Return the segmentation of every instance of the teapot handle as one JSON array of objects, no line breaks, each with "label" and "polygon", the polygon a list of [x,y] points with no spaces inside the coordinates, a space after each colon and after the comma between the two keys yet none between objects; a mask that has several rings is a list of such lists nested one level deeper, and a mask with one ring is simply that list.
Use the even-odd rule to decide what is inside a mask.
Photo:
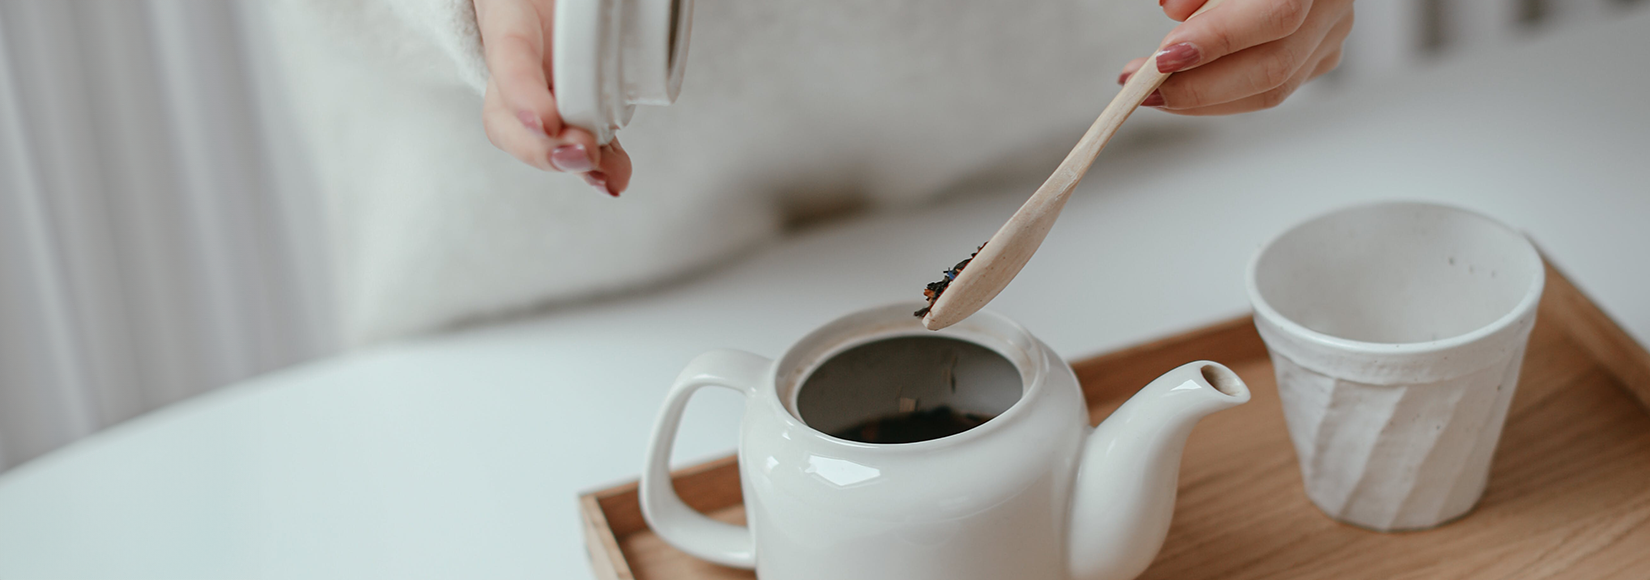
[{"label": "teapot handle", "polygon": [[638,495],[643,516],[651,528],[665,541],[693,556],[727,566],[750,569],[755,567],[754,544],[750,528],[713,520],[687,506],[676,493],[670,475],[669,460],[683,412],[692,394],[701,387],[718,386],[738,391],[748,398],[756,393],[772,363],[769,359],[743,351],[722,349],[708,352],[693,359],[678,376],[657,419],[646,457]]}]

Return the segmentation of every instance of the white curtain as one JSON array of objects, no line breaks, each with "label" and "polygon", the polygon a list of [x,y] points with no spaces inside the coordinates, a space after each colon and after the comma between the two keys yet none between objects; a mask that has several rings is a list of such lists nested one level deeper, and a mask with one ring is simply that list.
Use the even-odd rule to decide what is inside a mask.
[{"label": "white curtain", "polygon": [[330,350],[317,212],[310,203],[303,171],[280,116],[258,35],[241,6],[231,2],[139,0],[0,0],[0,470],[128,418],[247,376]]},{"label": "white curtain", "polygon": [[[0,0],[0,470],[152,409],[245,377],[335,350],[321,220],[301,156],[284,115],[256,4],[209,0]],[[1361,82],[1400,72],[1428,55],[1510,41],[1560,24],[1596,19],[1643,0],[1358,0],[1358,23],[1337,79]],[[1325,83],[1311,90],[1331,90],[1342,83]]]}]

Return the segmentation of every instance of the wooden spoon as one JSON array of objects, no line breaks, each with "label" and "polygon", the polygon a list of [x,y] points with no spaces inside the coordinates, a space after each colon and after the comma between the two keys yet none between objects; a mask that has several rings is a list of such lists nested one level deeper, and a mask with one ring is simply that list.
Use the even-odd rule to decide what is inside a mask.
[{"label": "wooden spoon", "polygon": [[[978,311],[999,294],[1031,258],[1053,225],[1071,193],[1101,150],[1133,111],[1170,76],[1156,69],[1155,53],[1126,82],[1123,87],[1052,174],[1008,221],[1001,227],[940,295],[921,322],[927,329],[938,330],[956,323]],[[1209,0],[1188,18],[1196,17],[1218,5],[1223,0]]]}]

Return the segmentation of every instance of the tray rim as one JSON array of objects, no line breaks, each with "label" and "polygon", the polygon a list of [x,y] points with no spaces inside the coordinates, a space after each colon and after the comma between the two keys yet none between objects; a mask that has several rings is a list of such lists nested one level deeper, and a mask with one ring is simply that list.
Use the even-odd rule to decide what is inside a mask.
[{"label": "tray rim", "polygon": [[[1608,372],[1618,385],[1639,403],[1639,410],[1650,415],[1650,349],[1639,343],[1550,262],[1546,261],[1546,286],[1537,317],[1554,324]],[[1246,334],[1253,326],[1253,311],[1244,315],[1220,320],[1083,358],[1071,364],[1087,394],[1096,382],[1084,378],[1111,374],[1106,371],[1119,363],[1181,348],[1188,343],[1200,341],[1220,342],[1229,335]],[[581,493],[578,498],[587,547],[593,571],[602,580],[634,580],[635,576],[608,521],[602,501],[635,493],[640,483],[633,479],[623,483]],[[736,453],[671,470],[672,481],[724,468],[738,462]]]}]

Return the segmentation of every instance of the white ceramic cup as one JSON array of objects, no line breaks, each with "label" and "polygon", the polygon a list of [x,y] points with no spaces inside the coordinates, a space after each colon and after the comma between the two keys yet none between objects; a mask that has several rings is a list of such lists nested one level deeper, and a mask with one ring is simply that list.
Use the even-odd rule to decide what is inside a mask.
[{"label": "white ceramic cup", "polygon": [[1425,529],[1466,515],[1483,495],[1492,458],[1516,384],[1544,281],[1544,265],[1532,244],[1517,231],[1484,216],[1458,208],[1424,203],[1390,202],[1343,209],[1299,224],[1265,245],[1250,264],[1247,281],[1257,327],[1271,354],[1289,433],[1296,448],[1308,497],[1325,513],[1342,522],[1381,531]]}]

